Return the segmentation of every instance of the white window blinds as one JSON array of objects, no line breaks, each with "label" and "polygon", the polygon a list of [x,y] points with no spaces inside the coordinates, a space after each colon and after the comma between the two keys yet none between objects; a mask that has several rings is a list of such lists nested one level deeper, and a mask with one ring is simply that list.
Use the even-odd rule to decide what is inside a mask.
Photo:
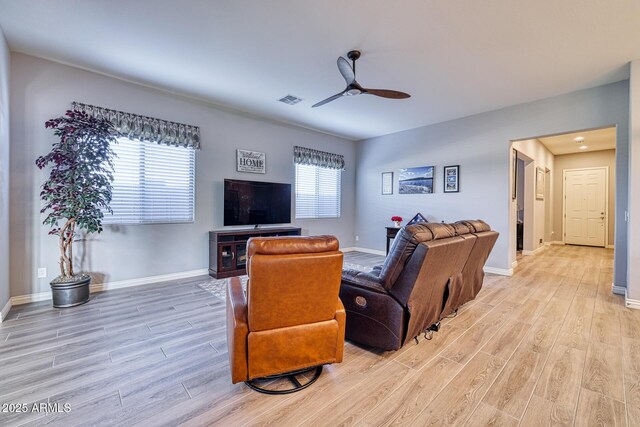
[{"label": "white window blinds", "polygon": [[113,215],[105,211],[103,224],[138,224],[194,222],[195,162],[195,149],[190,147],[172,146],[118,137],[118,143],[113,147],[117,156],[114,160],[113,198],[111,204]]},{"label": "white window blinds", "polygon": [[341,169],[327,168],[313,165],[297,164],[296,162],[295,167],[296,174],[295,181],[296,215],[296,219],[321,218],[338,218],[341,214]]}]

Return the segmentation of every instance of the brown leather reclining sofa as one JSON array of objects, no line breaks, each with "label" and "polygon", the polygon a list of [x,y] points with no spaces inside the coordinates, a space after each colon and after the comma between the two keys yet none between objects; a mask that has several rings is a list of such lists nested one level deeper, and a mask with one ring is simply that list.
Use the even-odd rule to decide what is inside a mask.
[{"label": "brown leather reclining sofa", "polygon": [[450,224],[422,223],[407,226],[399,231],[384,264],[375,268],[369,273],[348,269],[343,270],[340,296],[347,313],[346,338],[359,343],[387,350],[396,350],[476,296],[481,289],[484,276],[483,267],[499,234],[491,230],[489,225],[479,219]]}]

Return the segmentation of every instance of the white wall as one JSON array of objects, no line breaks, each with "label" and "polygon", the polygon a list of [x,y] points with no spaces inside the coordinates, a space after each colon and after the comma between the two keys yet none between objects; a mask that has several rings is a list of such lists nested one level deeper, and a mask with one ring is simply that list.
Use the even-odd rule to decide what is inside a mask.
[{"label": "white wall", "polygon": [[9,174],[10,150],[9,111],[10,113],[9,96],[10,53],[1,28],[0,29],[0,310],[4,308],[10,297],[9,259],[10,255],[9,240],[9,192],[10,178]]},{"label": "white wall", "polygon": [[524,218],[524,209],[525,171],[525,164],[524,160],[518,159],[517,172],[517,184],[516,199],[517,207],[519,214],[518,219],[523,220]]},{"label": "white wall", "polygon": [[[628,115],[628,81],[616,83],[451,121],[423,127],[367,140],[359,144],[357,152],[356,209],[355,233],[361,237],[358,246],[381,250],[385,247],[385,227],[390,224],[389,219],[394,213],[408,218],[420,211],[432,221],[453,221],[466,218],[482,218],[501,234],[487,263],[491,267],[509,270],[513,260],[510,251],[510,242],[515,243],[515,221],[510,221],[509,208],[511,201],[510,174],[512,163],[510,159],[510,141],[527,138],[618,124],[617,145],[623,146],[626,154]],[[435,194],[425,195],[397,195],[397,172],[400,167],[436,165]],[[461,164],[461,193],[446,194],[442,192],[442,166]],[[394,171],[394,195],[381,196],[381,172]],[[626,177],[618,176],[618,189],[622,180],[626,190]],[[620,219],[620,208],[618,212],[617,224],[624,223]]]},{"label": "white wall", "polygon": [[[554,156],[539,140],[535,139],[513,141],[513,148],[527,157],[532,160],[525,168],[525,172],[524,181],[525,185],[524,216],[524,228],[523,251],[534,251],[543,246],[546,240],[545,235],[545,229],[551,224],[547,224],[546,211],[547,204],[553,204],[553,194],[545,194],[542,200],[536,199],[536,169],[541,168],[545,173],[548,169],[552,180],[554,173]],[[510,217],[515,224],[517,216],[517,200],[511,202],[511,208]],[[511,250],[515,255],[515,247],[514,242],[511,242]]]},{"label": "white wall", "polygon": [[[118,226],[110,226],[101,234],[93,237],[87,247],[83,270],[105,276],[100,281],[107,282],[208,268],[208,231],[223,227],[223,178],[231,178],[294,183],[293,146],[300,145],[345,155],[346,167],[342,177],[342,218],[332,219],[295,221],[303,230],[303,234],[335,234],[343,247],[353,246],[355,166],[355,142],[308,130],[231,112],[185,98],[30,56],[13,53],[11,65],[11,252],[11,291],[13,296],[48,291],[50,282],[57,274],[57,237],[48,235],[48,228],[41,224],[39,189],[49,172],[37,170],[34,162],[37,157],[46,153],[56,138],[44,126],[45,120],[61,115],[75,101],[201,126],[202,148],[196,155],[196,216],[194,224]],[[235,172],[235,157],[237,148],[266,152],[267,173],[263,175]],[[37,267],[45,267],[49,270],[47,279],[36,279]]]},{"label": "white wall", "polygon": [[640,300],[640,59],[631,62],[630,73],[629,108],[629,126],[628,163],[629,167],[628,174],[628,204],[629,220],[627,224],[628,236],[628,254],[627,297],[633,300]]},{"label": "white wall", "polygon": [[608,233],[607,240],[609,245],[613,245],[615,238],[615,209],[616,191],[615,187],[616,165],[616,155],[615,150],[604,150],[600,151],[568,154],[555,156],[555,163],[556,173],[553,181],[554,189],[554,231],[555,241],[562,241],[564,232],[563,207],[563,171],[567,169],[574,169],[598,167],[603,167],[605,166],[609,168],[609,195],[608,218]]}]

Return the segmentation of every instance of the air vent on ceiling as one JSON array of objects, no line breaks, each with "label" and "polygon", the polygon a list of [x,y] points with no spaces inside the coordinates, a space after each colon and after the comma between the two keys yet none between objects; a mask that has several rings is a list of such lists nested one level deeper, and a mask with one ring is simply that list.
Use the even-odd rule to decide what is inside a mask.
[{"label": "air vent on ceiling", "polygon": [[287,95],[282,98],[277,101],[279,101],[289,105],[294,105],[302,101],[302,99],[298,97],[291,95]]}]

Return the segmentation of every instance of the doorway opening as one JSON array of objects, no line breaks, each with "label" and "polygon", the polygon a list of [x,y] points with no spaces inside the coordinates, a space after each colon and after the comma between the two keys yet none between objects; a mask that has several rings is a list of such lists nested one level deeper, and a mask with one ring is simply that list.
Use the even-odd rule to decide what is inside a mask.
[{"label": "doorway opening", "polygon": [[534,255],[549,245],[576,245],[613,248],[615,223],[616,127],[608,127],[512,141],[513,164],[512,179],[513,190],[510,216],[513,227],[512,260],[513,266],[517,266],[517,259],[523,255]]},{"label": "doorway opening", "polygon": [[528,196],[532,194],[533,186],[533,175],[535,166],[534,159],[519,151],[514,149],[515,154],[516,182],[516,241],[517,259],[523,254],[523,251],[530,251],[532,246],[531,241],[533,237],[534,213]]}]

